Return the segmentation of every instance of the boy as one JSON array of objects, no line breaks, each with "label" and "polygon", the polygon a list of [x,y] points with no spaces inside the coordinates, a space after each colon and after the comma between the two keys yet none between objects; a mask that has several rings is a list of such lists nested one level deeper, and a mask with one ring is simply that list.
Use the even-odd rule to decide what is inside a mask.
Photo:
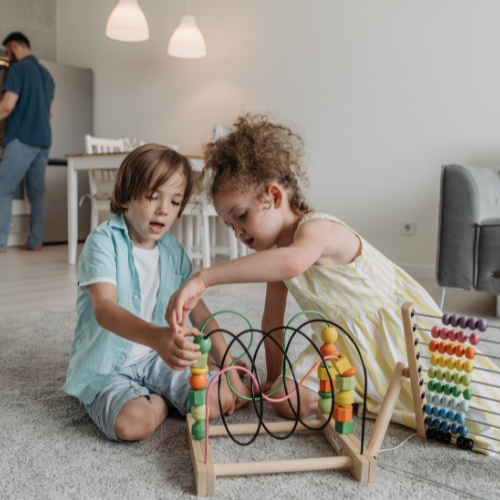
[{"label": "boy", "polygon": [[[168,231],[176,218],[180,216],[193,191],[193,177],[189,161],[177,152],[156,144],[145,144],[128,155],[118,170],[110,210],[117,215],[101,225],[89,235],[79,260],[79,289],[76,307],[78,315],[66,383],[63,390],[79,399],[84,409],[109,439],[117,441],[143,440],[150,436],[168,415],[168,405],[177,408],[182,415],[189,411],[188,392],[190,371],[186,369],[195,363],[200,354],[198,346],[185,338],[198,335],[198,330],[210,313],[201,300],[190,316],[194,328],[186,327],[176,335],[164,320],[164,312],[171,294],[188,279],[192,272],[192,265],[182,246]],[[216,374],[214,362],[220,364],[227,345],[220,332],[211,336],[212,345],[207,376],[209,382]],[[234,412],[235,400],[226,382],[222,379],[221,396],[224,411]],[[213,390],[210,402],[210,419],[219,416],[218,390]],[[232,371],[231,381],[237,391],[247,392],[236,373]],[[217,329],[217,323],[213,319],[205,331]]]}]

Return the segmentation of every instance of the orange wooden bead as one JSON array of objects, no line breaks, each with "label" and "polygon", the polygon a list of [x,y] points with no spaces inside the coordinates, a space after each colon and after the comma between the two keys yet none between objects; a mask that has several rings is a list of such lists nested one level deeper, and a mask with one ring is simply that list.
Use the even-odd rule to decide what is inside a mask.
[{"label": "orange wooden bead", "polygon": [[353,376],[358,372],[356,367],[352,367],[350,368],[342,374],[340,375],[343,377],[348,377]]},{"label": "orange wooden bead", "polygon": [[448,355],[453,356],[455,352],[456,345],[451,343],[450,342],[447,346],[447,347],[446,351]]},{"label": "orange wooden bead", "polygon": [[192,374],[189,378],[189,385],[195,390],[200,390],[204,389],[207,383],[207,378],[206,374]]},{"label": "orange wooden bead", "polygon": [[323,344],[320,349],[320,351],[325,358],[329,356],[337,356],[337,347],[333,344]]},{"label": "orange wooden bead", "polygon": [[443,341],[439,343],[438,348],[439,353],[444,354],[446,352],[447,348],[447,343]]},{"label": "orange wooden bead", "polygon": [[[329,380],[320,380],[320,390],[326,393],[328,392],[332,392],[332,385]],[[336,378],[332,377],[333,386],[333,390],[335,390],[335,379]]]},{"label": "orange wooden bead", "polygon": [[429,349],[431,352],[435,352],[438,348],[438,344],[439,344],[437,340],[432,340],[429,344]]},{"label": "orange wooden bead", "polygon": [[463,346],[461,345],[457,345],[455,349],[455,356],[458,356],[456,357],[461,358],[463,355],[465,350]]},{"label": "orange wooden bead", "polygon": [[344,422],[348,422],[352,420],[353,418],[353,409],[352,405],[346,408],[340,406],[339,404],[335,403],[334,405],[334,409],[332,417],[335,421]]},{"label": "orange wooden bead", "polygon": [[465,355],[467,359],[471,360],[474,358],[475,354],[475,349],[472,347],[468,347],[465,351]]}]

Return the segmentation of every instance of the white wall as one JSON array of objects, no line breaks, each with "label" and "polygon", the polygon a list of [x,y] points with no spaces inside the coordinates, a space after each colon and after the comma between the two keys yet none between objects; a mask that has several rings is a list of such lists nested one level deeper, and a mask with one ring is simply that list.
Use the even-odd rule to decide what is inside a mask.
[{"label": "white wall", "polygon": [[20,31],[24,33],[30,41],[33,54],[38,58],[54,61],[56,60],[56,22],[57,0],[0,0],[0,42],[13,31]]},{"label": "white wall", "polygon": [[[394,261],[429,268],[435,263],[440,168],[443,163],[460,162],[496,168],[500,163],[500,1],[494,0],[252,0],[192,0],[190,9],[206,39],[209,54],[202,60],[182,60],[167,56],[168,41],[186,7],[186,2],[169,0],[139,0],[149,23],[151,38],[143,43],[122,43],[105,38],[105,23],[117,0],[66,0],[58,2],[58,61],[93,68],[95,77],[95,135],[110,137],[135,137],[148,141],[180,144],[182,152],[192,152],[209,139],[213,123],[227,124],[243,110],[272,110],[298,128],[308,142],[311,186],[308,194],[315,208],[341,217]],[[400,236],[400,221],[417,221],[416,233],[414,237]]]}]

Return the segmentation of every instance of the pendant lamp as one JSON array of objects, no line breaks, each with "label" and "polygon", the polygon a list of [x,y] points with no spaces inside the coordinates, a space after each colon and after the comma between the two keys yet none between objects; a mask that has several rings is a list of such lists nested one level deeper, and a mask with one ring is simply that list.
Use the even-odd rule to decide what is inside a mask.
[{"label": "pendant lamp", "polygon": [[206,46],[204,38],[196,23],[194,16],[188,15],[183,15],[180,23],[172,35],[169,42],[168,49],[168,53],[174,57],[185,58],[200,58],[206,56]]},{"label": "pendant lamp", "polygon": [[149,30],[147,21],[145,16],[138,4],[137,0],[120,0],[109,16],[106,27],[106,35],[110,38],[121,41],[132,42],[137,42],[149,39]]}]

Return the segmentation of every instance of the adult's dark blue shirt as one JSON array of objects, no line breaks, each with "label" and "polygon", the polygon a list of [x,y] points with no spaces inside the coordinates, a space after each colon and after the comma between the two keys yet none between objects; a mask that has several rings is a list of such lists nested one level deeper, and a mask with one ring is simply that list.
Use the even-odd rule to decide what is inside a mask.
[{"label": "adult's dark blue shirt", "polygon": [[55,84],[49,72],[38,61],[32,54],[10,65],[7,71],[3,92],[8,91],[16,93],[19,97],[14,109],[7,117],[5,121],[3,143],[4,148],[12,140],[17,139],[26,144],[38,147],[51,147],[50,107],[54,96]]}]

